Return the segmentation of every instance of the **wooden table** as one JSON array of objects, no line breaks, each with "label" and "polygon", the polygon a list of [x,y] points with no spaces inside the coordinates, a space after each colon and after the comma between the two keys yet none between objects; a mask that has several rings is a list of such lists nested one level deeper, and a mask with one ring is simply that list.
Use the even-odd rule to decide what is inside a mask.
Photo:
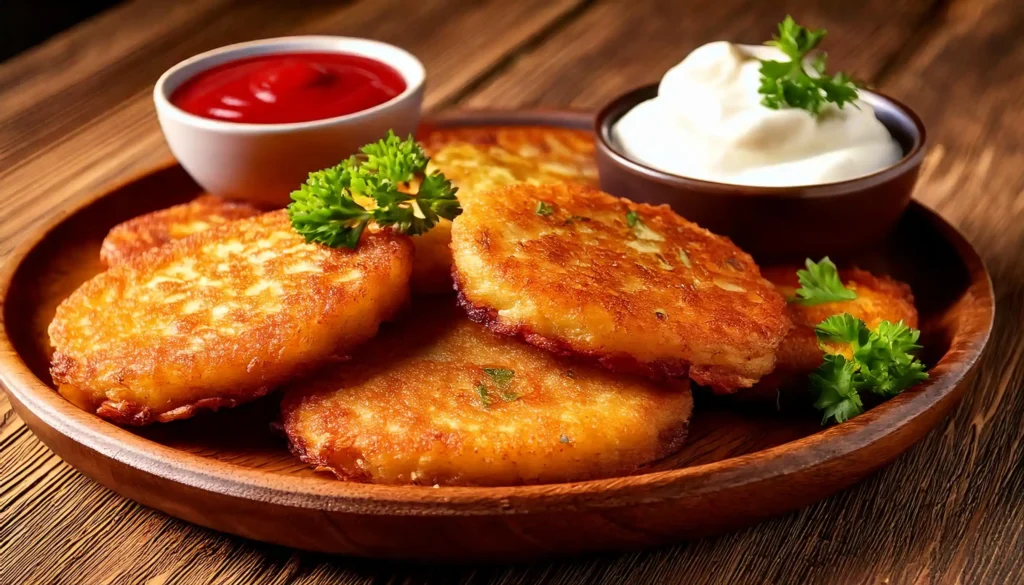
[{"label": "wooden table", "polygon": [[752,43],[763,41],[788,9],[802,22],[828,28],[833,67],[849,71],[914,106],[930,129],[930,149],[916,197],[958,225],[980,249],[994,276],[998,298],[998,323],[975,384],[954,415],[890,467],[860,485],[809,508],[740,532],[645,552],[510,566],[438,567],[327,557],[247,541],[190,525],[133,503],[95,484],[55,457],[29,432],[0,394],[0,583],[486,583],[761,582],[782,583],[1007,583],[1024,581],[1024,297],[1024,3],[1017,0],[897,0],[769,2],[764,0],[618,1],[546,0],[294,2],[211,0],[172,3],[155,0],[121,5],[0,66],[0,254],[7,254],[27,230],[88,194],[169,157],[149,98],[154,80],[169,66],[200,51],[243,40],[291,34],[364,35],[405,46],[423,60],[429,71],[428,109],[458,107],[597,106],[624,89],[655,80],[694,47],[717,38]]}]

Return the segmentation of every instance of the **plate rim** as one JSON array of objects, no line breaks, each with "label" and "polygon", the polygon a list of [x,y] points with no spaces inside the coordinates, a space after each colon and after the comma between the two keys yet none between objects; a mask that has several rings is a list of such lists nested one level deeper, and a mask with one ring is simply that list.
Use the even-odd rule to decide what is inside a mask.
[{"label": "plate rim", "polygon": [[[875,445],[897,429],[930,412],[944,413],[964,394],[964,380],[973,372],[990,338],[995,318],[994,289],[989,271],[978,252],[955,226],[914,199],[907,212],[924,214],[953,247],[969,273],[971,284],[964,294],[975,295],[980,327],[965,341],[958,332],[947,351],[931,371],[941,374],[849,421],[778,446],[701,465],[627,476],[567,483],[498,487],[390,486],[339,481],[332,478],[296,477],[245,467],[174,449],[133,433],[73,406],[32,373],[10,340],[5,319],[7,294],[17,273],[34,249],[67,219],[100,200],[150,175],[174,170],[179,164],[171,158],[79,199],[34,229],[10,254],[0,270],[0,382],[15,407],[24,408],[45,425],[88,450],[164,480],[223,495],[285,506],[370,515],[430,516],[509,515],[592,510],[662,502],[733,489],[815,469]],[[592,130],[592,113],[575,110],[451,110],[426,119],[423,126],[547,125]],[[902,446],[901,452],[916,442],[916,438]]]}]

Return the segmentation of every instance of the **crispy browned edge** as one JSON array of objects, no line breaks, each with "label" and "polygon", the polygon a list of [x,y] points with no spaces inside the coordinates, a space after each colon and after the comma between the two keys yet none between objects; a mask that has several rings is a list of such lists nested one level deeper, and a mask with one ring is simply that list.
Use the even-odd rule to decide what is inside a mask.
[{"label": "crispy browned edge", "polygon": [[267,394],[271,388],[265,387],[255,392],[244,401],[231,398],[213,397],[201,399],[192,404],[184,405],[166,412],[154,415],[149,407],[141,407],[129,401],[122,401],[116,402],[108,400],[103,401],[96,409],[96,414],[102,418],[126,426],[143,426],[156,422],[163,423],[190,418],[203,411],[215,412],[222,408],[233,408],[242,403],[257,399]]},{"label": "crispy browned edge", "polygon": [[563,357],[576,357],[583,361],[597,364],[612,371],[629,374],[635,374],[658,380],[688,377],[690,364],[684,360],[658,360],[654,362],[645,363],[628,354],[609,354],[597,351],[577,349],[570,343],[539,334],[522,324],[508,324],[499,319],[495,310],[472,302],[464,294],[457,270],[453,268],[453,277],[459,305],[466,311],[470,319],[487,327],[497,333],[520,338],[533,345]]}]

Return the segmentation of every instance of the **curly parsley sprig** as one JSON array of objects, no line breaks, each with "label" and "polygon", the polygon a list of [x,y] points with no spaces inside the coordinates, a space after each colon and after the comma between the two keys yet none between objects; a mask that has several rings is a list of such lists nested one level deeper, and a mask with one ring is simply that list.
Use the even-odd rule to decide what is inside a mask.
[{"label": "curly parsley sprig", "polygon": [[[816,327],[815,331],[825,355],[823,364],[810,376],[812,387],[816,393],[815,407],[823,412],[823,425],[831,420],[842,422],[863,412],[862,392],[870,392],[885,398],[891,398],[928,377],[923,363],[911,354],[922,347],[918,343],[920,331],[909,327],[901,321],[896,323],[882,321],[874,331],[869,330],[864,322],[846,313],[828,317]],[[832,349],[837,344],[848,349],[852,357],[848,359]]]},{"label": "curly parsley sprig", "polygon": [[827,58],[826,53],[820,53],[810,64],[816,76],[811,75],[805,70],[804,59],[828,35],[825,29],[811,30],[796,24],[791,16],[787,16],[778,26],[778,34],[765,44],[776,47],[789,57],[790,61],[761,60],[759,93],[763,95],[761,104],[771,109],[792,108],[804,109],[815,116],[820,114],[825,104],[832,103],[841,108],[857,99],[857,85],[841,71],[832,76],[825,73]]},{"label": "curly parsley sprig", "polygon": [[[462,212],[456,196],[457,190],[441,172],[425,173],[429,158],[411,136],[403,141],[390,130],[386,138],[364,146],[360,155],[353,156],[334,167],[311,173],[305,183],[291,194],[292,203],[287,207],[293,228],[305,237],[307,242],[317,242],[330,247],[356,248],[362,233],[371,220],[405,234],[418,235],[430,230],[441,218],[453,219]],[[409,194],[400,190],[411,180],[421,177],[417,193]]]},{"label": "curly parsley sprig", "polygon": [[797,275],[801,287],[797,289],[795,301],[805,305],[814,305],[823,303],[854,300],[858,297],[855,292],[845,287],[840,278],[836,265],[827,256],[817,263],[808,258],[805,263],[806,269],[798,270]]}]

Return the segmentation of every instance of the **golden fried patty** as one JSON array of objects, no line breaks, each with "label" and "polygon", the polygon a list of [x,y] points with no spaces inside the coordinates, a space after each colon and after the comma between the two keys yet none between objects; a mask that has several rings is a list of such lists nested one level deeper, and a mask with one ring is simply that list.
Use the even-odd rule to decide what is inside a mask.
[{"label": "golden fried patty", "polygon": [[677,450],[684,440],[693,403],[686,383],[676,382],[662,386],[642,378],[616,374],[560,358],[509,337],[500,336],[467,319],[451,296],[417,300],[399,322],[383,327],[381,335],[361,348],[350,362],[331,366],[311,378],[286,387],[282,407],[283,425],[295,453],[305,461],[347,480],[393,484],[450,485],[510,485],[571,481],[628,474]]},{"label": "golden fried patty", "polygon": [[[751,257],[726,239],[715,235],[676,215],[668,207],[637,204],[584,186],[561,184],[544,186],[518,185],[476,194],[463,203],[464,213],[453,223],[452,238],[456,283],[470,316],[499,332],[521,336],[531,343],[555,352],[591,356],[612,369],[656,376],[688,376],[723,393],[751,385],[774,368],[776,350],[789,327],[783,298],[762,278]],[[636,213],[637,221],[631,228],[628,213]],[[537,210],[541,203],[550,207],[550,214]]]},{"label": "golden fried patty", "polygon": [[245,203],[229,201],[212,195],[203,195],[190,202],[135,217],[112,228],[102,243],[100,258],[109,266],[122,264],[150,249],[230,221],[258,215],[260,211]]},{"label": "golden fried patty", "polygon": [[589,131],[547,126],[476,126],[433,130],[418,139],[431,157],[435,157],[445,147],[452,145],[471,145],[491,154],[497,159],[507,161],[510,166],[530,165],[539,171],[563,176],[567,179],[596,183],[598,176],[594,154],[595,146],[593,136]]},{"label": "golden fried patty", "polygon": [[[597,185],[597,175],[592,136],[586,131],[549,127],[515,127],[486,126],[432,131],[419,139],[432,159],[430,170],[440,170],[459,188],[458,197],[463,202],[475,193],[519,182],[535,184],[557,183],[566,181]],[[452,291],[450,239],[451,222],[443,219],[432,231],[413,239],[416,251],[412,280],[412,290],[419,294]]]},{"label": "golden fried patty", "polygon": [[122,424],[143,424],[189,417],[197,410],[231,406],[262,395],[281,382],[343,353],[374,335],[381,321],[389,318],[407,300],[412,258],[412,242],[389,231],[365,234],[358,250],[334,249],[308,243],[292,229],[284,210],[222,225],[161,247],[88,280],[59,306],[48,330],[53,349],[51,374],[61,393],[76,405]]},{"label": "golden fried patty", "polygon": [[[846,287],[858,294],[856,300],[807,305],[789,303],[785,312],[794,326],[778,348],[776,369],[744,394],[748,397],[757,397],[774,400],[776,390],[783,386],[805,383],[807,375],[822,364],[823,354],[815,333],[815,326],[832,315],[846,313],[864,321],[871,330],[884,320],[895,322],[902,320],[910,327],[918,328],[918,316],[914,303],[914,298],[908,285],[885,276],[878,277],[860,269],[840,270],[840,276]],[[797,267],[767,267],[763,272],[764,276],[773,283],[785,298],[793,298],[798,287]]]}]

